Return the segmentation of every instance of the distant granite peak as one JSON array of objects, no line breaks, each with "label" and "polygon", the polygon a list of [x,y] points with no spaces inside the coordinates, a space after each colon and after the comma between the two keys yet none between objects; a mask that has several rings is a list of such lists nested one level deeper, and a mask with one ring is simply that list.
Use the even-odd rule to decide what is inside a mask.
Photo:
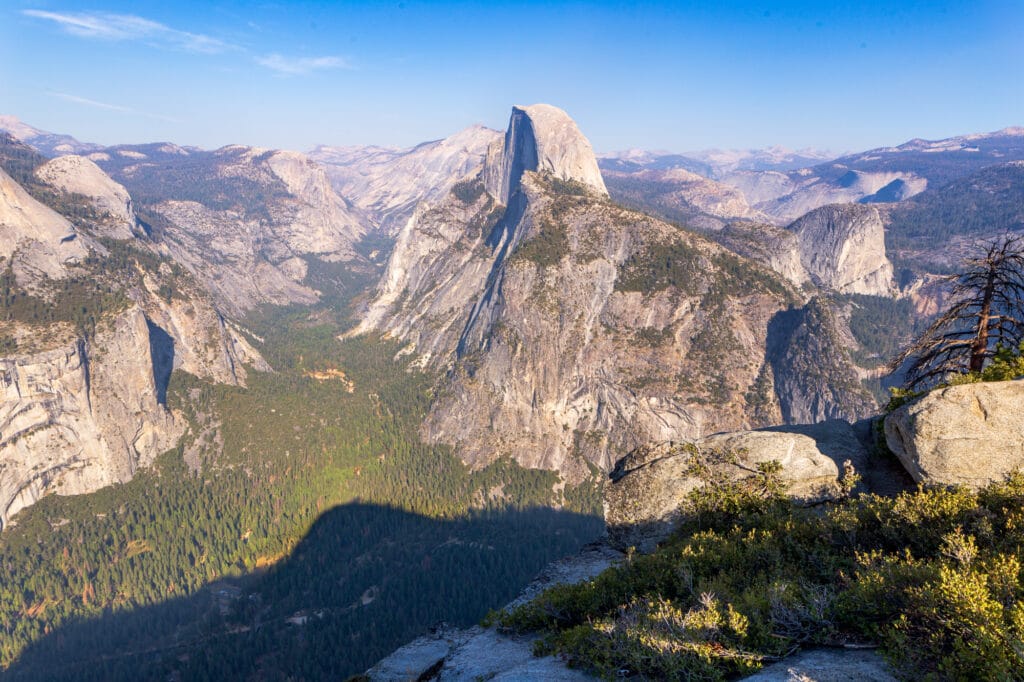
[{"label": "distant granite peak", "polygon": [[489,193],[503,204],[518,190],[523,173],[530,171],[546,172],[560,179],[580,182],[603,195],[608,195],[591,145],[576,124],[562,109],[546,104],[536,104],[528,106],[514,106],[503,142],[493,144],[488,153],[484,174],[485,185]]}]

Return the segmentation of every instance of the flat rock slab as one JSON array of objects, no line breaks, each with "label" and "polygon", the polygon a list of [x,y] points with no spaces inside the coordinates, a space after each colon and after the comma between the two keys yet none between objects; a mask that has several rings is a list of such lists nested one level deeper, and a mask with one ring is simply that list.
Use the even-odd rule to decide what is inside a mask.
[{"label": "flat rock slab", "polygon": [[376,682],[404,682],[430,678],[443,663],[453,644],[444,637],[426,636],[417,639],[398,649],[367,671],[366,676]]},{"label": "flat rock slab", "polygon": [[897,678],[888,663],[875,651],[828,649],[815,649],[796,654],[779,662],[766,667],[757,673],[744,679],[750,682],[897,682]]}]

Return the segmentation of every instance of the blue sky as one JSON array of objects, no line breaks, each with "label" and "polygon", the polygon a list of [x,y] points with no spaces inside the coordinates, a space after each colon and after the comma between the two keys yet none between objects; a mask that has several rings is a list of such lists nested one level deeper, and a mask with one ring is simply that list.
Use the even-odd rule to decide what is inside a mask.
[{"label": "blue sky", "polygon": [[599,152],[634,147],[680,151],[717,147],[745,148],[772,145],[852,150],[1024,124],[1024,1],[872,2],[529,2],[202,2],[5,0],[0,7],[0,113],[10,113],[38,127],[105,144],[165,140],[207,147],[236,143],[304,150],[318,144],[376,144],[406,146],[448,135],[475,122],[503,129],[511,105],[547,102],[568,110]]}]

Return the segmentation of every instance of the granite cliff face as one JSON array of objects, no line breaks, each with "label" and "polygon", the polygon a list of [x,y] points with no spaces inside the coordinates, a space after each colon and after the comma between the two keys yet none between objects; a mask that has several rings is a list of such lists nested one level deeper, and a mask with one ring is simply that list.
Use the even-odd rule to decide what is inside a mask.
[{"label": "granite cliff face", "polygon": [[137,219],[131,197],[125,188],[107,175],[91,160],[81,156],[67,155],[53,159],[40,167],[35,172],[36,177],[59,192],[69,194],[78,194],[87,198],[103,216],[94,226],[94,230],[98,235],[115,239],[133,239],[137,228]]},{"label": "granite cliff face", "polygon": [[[455,444],[464,459],[478,465],[507,454],[526,466],[556,469],[573,476],[584,470],[576,455],[607,471],[622,452],[651,441],[692,439],[716,431],[777,423],[781,412],[765,352],[771,319],[796,301],[795,292],[776,275],[692,233],[611,204],[593,175],[589,146],[563,113],[529,107],[515,109],[501,149],[492,148],[477,178],[460,182],[442,202],[420,207],[399,236],[386,273],[356,332],[382,332],[406,342],[400,356],[444,375],[432,410],[421,429],[427,440]],[[847,397],[830,394],[820,400],[825,411],[841,411]],[[573,151],[550,152],[547,139]]]},{"label": "granite cliff face", "polygon": [[885,253],[884,228],[878,212],[874,207],[852,204],[839,206],[825,206],[812,211],[790,225],[787,229],[796,235],[800,262],[812,283],[821,288],[840,292],[886,296],[894,293],[893,268]]},{"label": "granite cliff face", "polygon": [[166,408],[166,385],[172,367],[159,356],[161,341],[139,307],[133,306],[99,327],[94,337],[87,341],[78,336],[52,350],[0,360],[0,528],[15,513],[48,493],[79,494],[131,479],[137,469],[150,464],[157,454],[175,445],[184,427]]},{"label": "granite cliff face", "polygon": [[843,338],[835,316],[825,301],[816,297],[803,306],[780,312],[773,317],[769,325],[766,353],[779,403],[783,424],[812,424],[834,419],[841,419],[852,422],[876,413],[877,404],[860,382],[859,374],[845,351],[856,343]]},{"label": "granite cliff face", "polygon": [[546,174],[561,180],[570,180],[590,188],[600,195],[608,194],[590,143],[581,133],[575,123],[564,111],[544,103],[524,107],[513,107],[509,125],[502,144],[491,143],[484,168],[483,181],[485,189],[501,204],[507,205],[519,187],[524,173],[530,171]]},{"label": "granite cliff face", "polygon": [[[73,228],[66,218],[36,200],[0,170],[0,226],[8,240],[0,246],[0,256],[13,265],[12,300],[32,295],[35,310],[54,309],[56,321],[47,322],[5,300],[0,330],[8,354],[0,360],[0,528],[17,512],[47,494],[81,494],[128,479],[177,442],[187,426],[166,409],[168,380],[176,367],[208,380],[233,384],[245,383],[247,366],[261,371],[270,369],[235,326],[216,310],[207,295],[180,266],[146,253],[153,243],[136,239],[129,226],[135,224],[131,196],[89,161],[70,155],[41,165],[34,174],[53,194],[56,207],[83,198],[100,210],[98,219]],[[92,308],[89,319],[71,322],[82,305]],[[74,304],[64,298],[71,291],[83,297]]]},{"label": "granite cliff face", "polygon": [[5,267],[11,267],[19,285],[30,286],[44,278],[56,280],[66,277],[68,265],[77,263],[88,255],[87,238],[82,238],[67,219],[35,199],[2,170],[0,170],[0,256],[4,259]]}]

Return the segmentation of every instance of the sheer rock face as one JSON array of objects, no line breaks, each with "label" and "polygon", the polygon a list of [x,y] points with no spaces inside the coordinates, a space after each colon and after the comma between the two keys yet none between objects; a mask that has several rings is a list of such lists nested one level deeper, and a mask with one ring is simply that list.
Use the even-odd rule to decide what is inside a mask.
[{"label": "sheer rock face", "polygon": [[886,296],[894,293],[893,268],[885,254],[884,229],[879,213],[874,207],[859,205],[831,205],[812,211],[790,225],[787,229],[797,236],[800,261],[815,286],[840,292]]},{"label": "sheer rock face", "polygon": [[78,234],[64,217],[35,199],[1,169],[0,172],[0,256],[11,266],[19,285],[30,286],[43,278],[62,279],[67,275],[67,265],[77,263],[88,255],[87,239]]},{"label": "sheer rock face", "polygon": [[[92,337],[87,339],[68,322],[40,324],[18,319],[0,320],[0,334],[15,341],[18,351],[0,360],[0,528],[18,511],[47,494],[79,494],[127,480],[177,442],[186,425],[166,410],[167,385],[172,369],[179,368],[206,379],[222,383],[245,384],[247,366],[261,371],[271,369],[235,326],[223,317],[193,280],[165,263],[126,287],[116,278],[107,280],[103,263],[108,251],[85,233],[77,234],[64,218],[33,199],[7,176],[1,176],[0,187],[8,201],[0,206],[5,232],[17,235],[12,258],[18,283],[46,298],[54,295],[51,286],[38,286],[44,277],[96,277],[108,282],[126,298],[127,308],[104,316]],[[96,183],[95,168],[71,159],[56,167],[70,172],[83,167],[86,178],[57,183],[54,187],[80,193],[82,188],[111,187],[101,177]],[[41,260],[45,256],[59,255],[66,244],[78,250],[69,257]],[[50,270],[22,268],[24,263],[50,264]],[[53,239],[75,237],[48,251]],[[58,178],[49,162],[42,177]],[[97,230],[110,229],[110,223],[103,222]],[[173,295],[166,295],[165,285],[172,285]],[[91,253],[95,258],[76,265]],[[153,244],[138,242],[140,250]]]},{"label": "sheer rock face", "polygon": [[537,104],[530,106],[513,108],[508,128],[500,148],[495,142],[489,150],[484,172],[484,184],[487,191],[505,206],[519,186],[523,174],[528,171],[544,173],[560,179],[576,181],[602,195],[608,195],[591,145],[570,117],[562,110],[546,104]]},{"label": "sheer rock face", "polygon": [[163,405],[170,368],[160,356],[160,340],[151,333],[151,326],[140,309],[134,305],[98,328],[95,337],[89,341],[78,338],[59,348],[25,356],[16,356],[0,359],[0,523],[5,524],[12,514],[47,494],[83,494],[114,483],[130,480],[138,468],[150,464],[157,454],[173,446],[185,428]]},{"label": "sheer rock face", "polygon": [[605,517],[610,545],[623,550],[631,546],[644,553],[653,551],[659,541],[665,540],[691,507],[690,494],[707,484],[709,478],[738,482],[756,475],[758,465],[774,461],[781,465],[779,476],[787,494],[799,503],[810,504],[838,498],[840,493],[839,476],[844,461],[850,460],[856,467],[866,461],[867,454],[850,425],[842,421],[833,421],[807,428],[728,432],[711,435],[691,443],[663,443],[637,448],[619,461],[611,474],[612,483],[605,488]]},{"label": "sheer rock face", "polygon": [[964,485],[975,488],[1005,479],[1011,472],[1024,466],[1024,382],[1023,380],[962,385],[933,390],[922,397],[893,411],[885,420],[886,441],[915,481],[940,485]]},{"label": "sheer rock face", "polygon": [[[455,444],[466,461],[480,465],[509,454],[525,466],[554,469],[575,477],[587,470],[569,454],[577,453],[606,471],[618,453],[652,440],[679,439],[752,423],[768,424],[779,410],[769,382],[762,389],[763,404],[753,408],[745,398],[761,375],[769,319],[786,305],[787,288],[764,269],[745,264],[764,279],[730,297],[717,293],[731,279],[720,269],[738,258],[695,235],[613,205],[596,196],[553,195],[542,177],[527,171],[512,206],[504,209],[483,191],[468,205],[458,198],[417,214],[400,237],[385,278],[358,331],[383,331],[406,342],[405,350],[415,365],[434,368],[448,375],[422,430],[427,440]],[[651,290],[622,281],[657,265],[659,248],[671,248],[693,263],[692,279],[675,286],[654,276]]]},{"label": "sheer rock face", "polygon": [[108,215],[109,219],[101,222],[97,227],[97,234],[115,239],[132,239],[137,221],[131,197],[125,188],[107,175],[93,161],[80,156],[69,155],[55,158],[36,169],[36,176],[42,181],[62,192],[80,194],[90,199],[99,211]]}]

